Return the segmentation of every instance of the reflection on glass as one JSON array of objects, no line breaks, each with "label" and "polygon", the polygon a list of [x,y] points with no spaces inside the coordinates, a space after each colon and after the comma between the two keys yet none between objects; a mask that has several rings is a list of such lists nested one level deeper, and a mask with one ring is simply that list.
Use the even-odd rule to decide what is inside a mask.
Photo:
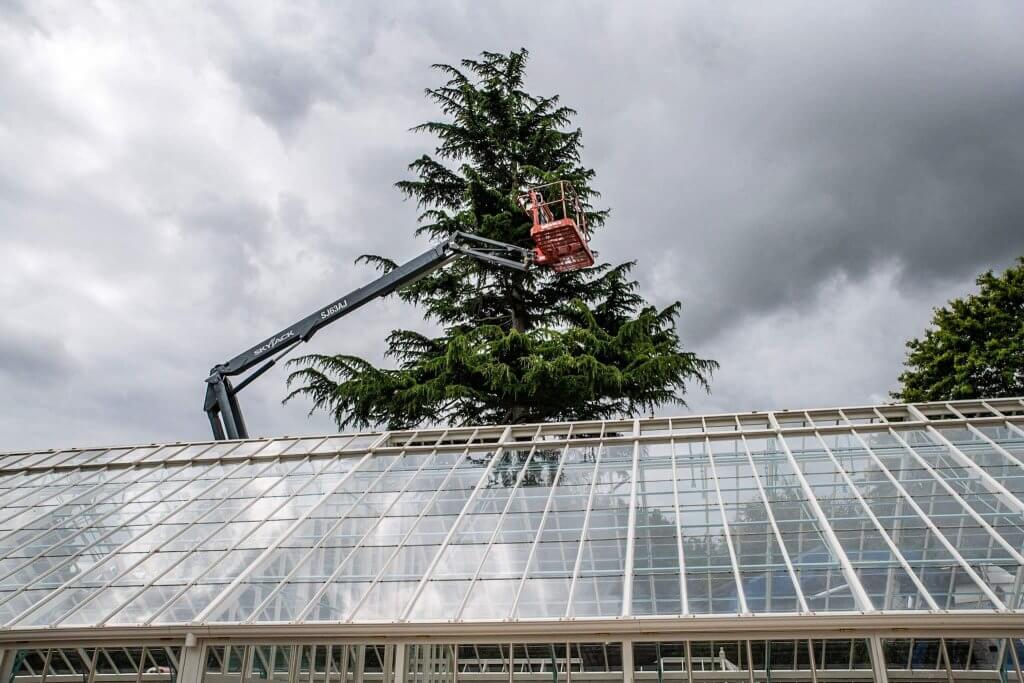
[{"label": "reflection on glass", "polygon": [[[6,459],[33,469],[0,471],[0,622],[20,626],[111,624],[257,622],[611,618],[622,616],[860,611],[864,596],[877,611],[1020,609],[1020,553],[1024,543],[1020,496],[1024,491],[1024,431],[979,408],[991,421],[969,427],[943,407],[925,407],[936,429],[923,427],[917,416],[897,407],[865,409],[642,420],[636,433],[632,420],[518,427],[488,428],[421,429],[388,436],[382,452],[363,454],[381,435],[371,434],[18,454]],[[753,660],[797,661],[808,651],[761,643],[751,650]],[[859,656],[859,645],[828,642],[819,653],[824,663]],[[54,462],[70,469],[45,471]]]}]

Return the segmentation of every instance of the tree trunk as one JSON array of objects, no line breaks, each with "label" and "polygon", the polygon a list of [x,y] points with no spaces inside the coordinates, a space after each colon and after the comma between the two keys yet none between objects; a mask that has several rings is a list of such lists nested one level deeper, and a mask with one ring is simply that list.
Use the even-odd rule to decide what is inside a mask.
[{"label": "tree trunk", "polygon": [[[520,334],[526,333],[530,327],[525,305],[525,293],[519,283],[513,285],[510,297],[511,329]],[[523,421],[528,411],[526,406],[513,401],[509,411],[509,422],[515,424]]]}]

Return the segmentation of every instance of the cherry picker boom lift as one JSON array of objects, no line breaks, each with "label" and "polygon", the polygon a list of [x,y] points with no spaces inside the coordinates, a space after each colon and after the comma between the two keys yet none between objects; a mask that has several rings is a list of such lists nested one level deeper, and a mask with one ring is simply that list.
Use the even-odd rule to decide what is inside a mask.
[{"label": "cherry picker boom lift", "polygon": [[[584,213],[568,181],[559,182],[531,189],[519,198],[520,205],[532,219],[531,235],[536,245],[532,250],[461,232],[405,263],[396,267],[368,284],[351,292],[264,340],[226,362],[213,367],[207,380],[204,405],[215,440],[250,438],[238,399],[239,392],[264,373],[301,342],[306,342],[318,331],[375,299],[383,297],[427,275],[456,258],[467,256],[524,272],[534,264],[563,272],[588,267],[595,261],[589,247]],[[231,379],[251,370],[236,386]]]}]

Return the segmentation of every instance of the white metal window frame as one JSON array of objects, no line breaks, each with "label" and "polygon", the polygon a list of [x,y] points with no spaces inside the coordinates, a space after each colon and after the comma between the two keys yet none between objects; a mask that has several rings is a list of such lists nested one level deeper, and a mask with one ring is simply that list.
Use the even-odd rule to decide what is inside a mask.
[{"label": "white metal window frame", "polygon": [[[844,480],[903,570],[910,576],[931,609],[940,608],[911,569],[909,561],[899,552],[899,545],[885,531],[837,457],[826,447],[824,435],[848,434],[861,443],[872,463],[898,490],[901,504],[911,507],[962,570],[966,573],[998,611],[1010,610],[957,550],[955,540],[941,531],[871,448],[864,434],[883,432],[899,441],[908,455],[929,474],[936,486],[958,503],[966,516],[987,533],[992,541],[1024,568],[1024,557],[941,474],[931,462],[901,435],[910,430],[922,430],[940,443],[953,460],[968,470],[983,487],[994,494],[1012,510],[1024,510],[1024,503],[946,437],[938,427],[964,427],[1005,458],[1008,464],[1024,469],[1024,463],[978,429],[986,425],[1002,426],[1024,439],[1024,403],[1019,399],[880,406],[639,420],[608,420],[564,425],[504,426],[500,432],[491,427],[383,432],[372,437],[376,440],[361,450],[344,451],[344,447],[368,436],[319,437],[312,450],[336,438],[341,445],[333,452],[289,455],[302,442],[305,449],[315,439],[255,440],[235,442],[218,450],[215,444],[175,444],[173,447],[146,450],[144,461],[121,463],[113,461],[90,467],[89,464],[115,448],[51,452],[24,470],[10,469],[0,455],[4,473],[31,477],[33,482],[55,475],[58,481],[71,482],[63,490],[89,480],[94,483],[54,508],[76,504],[106,484],[142,479],[153,467],[178,467],[196,463],[228,465],[229,472],[249,463],[294,464],[294,471],[315,459],[318,463],[351,458],[356,465],[286,528],[289,532],[299,527],[361,464],[377,456],[403,453],[460,453],[492,448],[495,453],[439,546],[432,546],[434,554],[417,582],[413,598],[394,623],[405,623],[487,477],[505,449],[530,450],[456,613],[457,621],[463,612],[510,507],[513,496],[538,447],[557,447],[560,452],[558,467],[539,522],[537,535],[532,541],[523,574],[519,578],[511,611],[513,620],[518,618],[519,603],[570,447],[594,447],[599,451],[594,467],[598,468],[604,447],[631,444],[633,456],[626,555],[622,574],[622,618],[639,623],[650,618],[631,616],[637,490],[639,481],[640,446],[650,444],[670,444],[675,500],[682,614],[689,615],[688,597],[686,593],[686,566],[681,532],[679,532],[678,443],[701,442],[707,455],[742,614],[758,618],[764,615],[749,615],[711,442],[721,439],[739,439],[803,612],[807,611],[807,603],[751,454],[747,438],[775,438],[819,523],[830,551],[836,556],[860,613],[879,613],[856,578],[855,568],[846,555],[787,441],[787,437],[809,436],[821,442],[837,473]],[[581,563],[594,500],[595,481],[592,480],[563,616],[557,619],[598,623],[602,618],[574,617],[574,599],[578,591]],[[235,588],[283,542],[283,536],[271,541],[255,561],[210,601],[190,624],[202,623]],[[391,550],[386,561],[350,612],[347,624],[358,625],[353,618],[384,576],[388,564],[405,544],[415,524]],[[201,580],[212,568],[193,579],[155,611],[143,626],[150,624],[171,604]],[[7,623],[13,625],[30,611],[51,600],[74,580],[52,591],[40,601]],[[340,565],[299,615],[303,619],[317,599],[342,570]],[[176,509],[134,536],[135,539],[157,526],[201,495],[175,506]],[[295,570],[281,581],[253,612],[253,618],[281,589]],[[291,492],[275,510],[285,506],[318,477],[314,473],[303,486]],[[62,616],[64,619],[118,579],[107,582]],[[269,514],[225,553],[237,548],[274,514]],[[27,545],[59,526],[58,523],[31,535],[19,548]],[[237,460],[231,455],[247,443],[256,448]],[[73,515],[76,519],[101,503],[98,499]],[[38,577],[6,598],[11,599],[44,578]],[[175,537],[197,524],[209,511],[188,523]],[[131,601],[116,606],[101,623],[104,623]],[[152,578],[132,596],[138,596],[158,580]],[[181,555],[182,562],[201,545],[201,541]],[[47,576],[78,555],[71,556],[49,570]],[[690,615],[691,619],[719,618],[721,615]],[[298,550],[307,558],[318,545]],[[202,459],[202,453],[217,451],[216,458]],[[61,463],[76,462],[71,469],[59,469]],[[443,483],[430,500],[435,502],[443,489]],[[241,511],[217,528],[222,528],[243,513]],[[178,488],[203,477],[198,473]],[[450,479],[458,464],[449,469],[445,481]],[[166,483],[156,480],[149,489]],[[259,627],[251,618],[246,626]],[[168,452],[164,459],[150,457]],[[188,451],[189,457],[174,457]],[[30,459],[22,453],[19,462]],[[125,547],[109,552],[104,559]],[[79,462],[83,453],[92,453]],[[26,491],[25,499],[35,494]]]}]

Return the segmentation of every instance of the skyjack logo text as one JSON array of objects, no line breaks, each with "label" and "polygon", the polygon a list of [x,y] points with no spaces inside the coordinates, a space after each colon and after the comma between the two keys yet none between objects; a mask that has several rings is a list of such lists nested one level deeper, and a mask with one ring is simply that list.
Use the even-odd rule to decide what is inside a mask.
[{"label": "skyjack logo text", "polygon": [[273,349],[283,342],[295,336],[294,330],[290,330],[285,333],[277,337],[272,338],[261,346],[256,348],[253,353],[257,356],[261,355]]}]

